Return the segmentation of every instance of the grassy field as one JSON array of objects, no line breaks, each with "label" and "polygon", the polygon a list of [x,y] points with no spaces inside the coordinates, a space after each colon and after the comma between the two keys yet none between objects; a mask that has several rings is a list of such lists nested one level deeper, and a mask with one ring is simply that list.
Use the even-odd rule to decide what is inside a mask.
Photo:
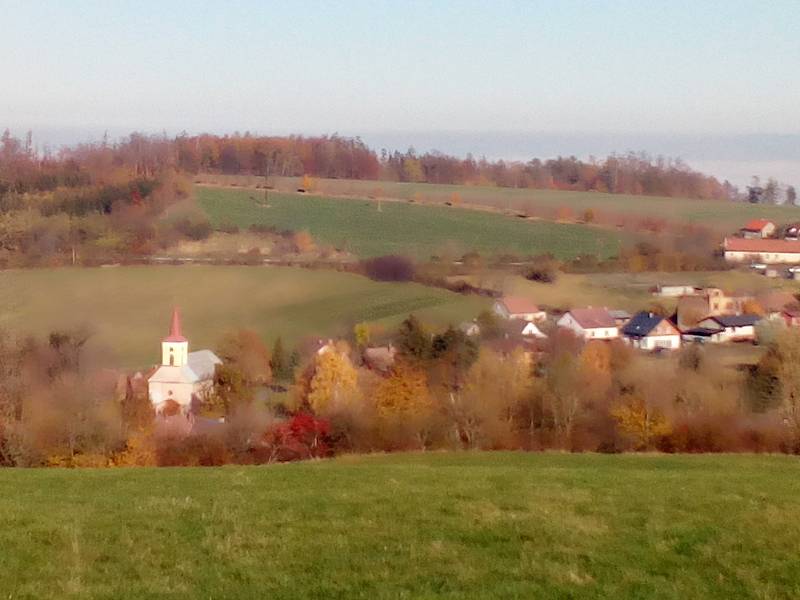
[{"label": "grassy field", "polygon": [[157,359],[160,340],[167,332],[172,305],[180,305],[184,315],[184,328],[194,349],[213,347],[226,332],[236,328],[252,328],[269,341],[281,334],[289,344],[303,339],[348,333],[354,323],[366,321],[392,327],[412,312],[433,324],[446,325],[474,317],[489,301],[414,284],[377,283],[360,276],[330,271],[318,271],[281,267],[148,266],[87,269],[52,269],[0,271],[0,329],[45,334],[54,329],[89,324],[94,332],[93,344],[109,360],[127,366],[148,365]]},{"label": "grassy field", "polygon": [[[462,186],[369,181],[319,179],[317,183],[318,193],[359,196],[381,195],[401,199],[418,198],[424,201],[440,203],[450,199],[453,193],[458,193],[465,204],[476,204],[511,210],[523,210],[529,206],[550,209],[569,207],[578,215],[590,207],[598,213],[604,212],[620,215],[663,218],[670,220],[702,224],[722,232],[727,232],[737,229],[752,218],[769,218],[781,224],[800,220],[800,209],[792,206],[755,205],[744,203],[628,195],[618,195],[590,192],[555,191],[472,186]],[[263,183],[262,177],[207,175],[201,179],[222,184],[254,185]],[[271,182],[280,190],[295,190],[301,182],[296,178],[272,178]]]},{"label": "grassy field", "polygon": [[800,596],[800,571],[797,567],[797,541],[800,536],[800,464],[796,457],[738,456],[577,455],[478,453],[347,457],[328,461],[257,467],[88,470],[1,470],[0,589],[6,598],[526,598],[786,599]]},{"label": "grassy field", "polygon": [[455,280],[463,279],[471,283],[510,294],[524,296],[538,304],[552,308],[565,308],[587,306],[603,306],[633,311],[646,309],[652,302],[658,302],[670,309],[674,307],[678,299],[653,297],[650,289],[657,284],[677,284],[721,288],[728,291],[745,291],[754,293],[774,289],[781,289],[795,293],[800,292],[800,286],[796,281],[767,278],[752,272],[738,271],[710,272],[660,273],[655,272],[634,274],[621,273],[573,274],[560,274],[555,283],[547,284],[529,281],[520,276],[496,271],[488,271],[484,274],[451,278]]},{"label": "grassy field", "polygon": [[383,202],[379,212],[377,202],[365,200],[344,200],[294,194],[270,193],[268,208],[253,200],[262,198],[262,193],[243,189],[196,187],[197,201],[215,225],[232,224],[243,228],[253,224],[271,225],[281,229],[308,230],[317,241],[350,251],[362,257],[389,254],[406,254],[426,259],[433,255],[446,255],[458,257],[471,249],[487,255],[510,253],[521,255],[534,255],[549,252],[560,258],[571,258],[581,254],[596,254],[604,257],[616,254],[625,235],[616,231],[580,225],[527,220],[495,213],[437,206],[427,206],[398,202]]}]

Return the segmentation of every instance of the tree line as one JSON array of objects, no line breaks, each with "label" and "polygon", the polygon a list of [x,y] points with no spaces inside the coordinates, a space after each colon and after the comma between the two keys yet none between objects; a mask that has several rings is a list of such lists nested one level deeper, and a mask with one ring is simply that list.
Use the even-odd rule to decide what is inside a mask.
[{"label": "tree line", "polygon": [[246,464],[305,459],[345,452],[375,452],[432,449],[496,449],[616,452],[643,451],[682,452],[800,452],[800,331],[776,328],[764,337],[767,348],[757,365],[739,368],[721,367],[706,347],[687,345],[677,355],[656,357],[633,351],[621,342],[582,341],[558,329],[536,349],[508,342],[502,323],[486,312],[479,317],[481,336],[472,337],[457,329],[431,330],[411,315],[387,341],[392,343],[391,360],[376,361],[370,326],[356,326],[350,339],[331,342],[317,351],[291,352],[278,339],[270,350],[254,331],[236,331],[224,336],[217,349],[226,362],[216,372],[213,390],[204,400],[204,415],[213,426],[190,432],[190,421],[168,410],[166,419],[154,419],[145,376],[120,377],[102,367],[83,330],[54,332],[44,340],[0,336],[0,464],[8,466],[86,466]]},{"label": "tree line", "polygon": [[412,147],[405,152],[371,149],[360,139],[341,136],[261,136],[252,134],[155,136],[135,133],[114,143],[108,140],[62,149],[56,153],[36,153],[29,134],[25,140],[17,140],[6,130],[0,143],[0,195],[4,185],[22,186],[26,189],[49,189],[75,181],[83,185],[89,179],[108,178],[114,169],[130,169],[137,176],[151,177],[160,169],[171,167],[187,173],[243,174],[261,176],[310,176],[327,178],[377,180],[446,184],[491,185],[505,187],[608,192],[616,194],[638,194],[709,199],[737,199],[740,192],[731,184],[692,170],[683,161],[633,152],[612,155],[602,159],[581,160],[573,156],[544,160],[536,158],[526,161],[489,160],[468,155],[461,158],[434,151],[419,154]]}]

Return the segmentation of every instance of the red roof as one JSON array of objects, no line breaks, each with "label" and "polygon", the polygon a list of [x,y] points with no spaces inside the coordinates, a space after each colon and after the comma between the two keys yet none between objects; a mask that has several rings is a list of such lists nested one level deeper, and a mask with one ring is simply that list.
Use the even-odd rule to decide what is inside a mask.
[{"label": "red roof", "polygon": [[795,241],[790,241],[779,239],[755,239],[733,238],[725,238],[724,245],[725,250],[741,252],[762,253],[800,253],[800,244]]},{"label": "red roof", "polygon": [[175,307],[173,311],[169,335],[162,341],[167,342],[187,342],[188,340],[181,334],[181,326],[180,313],[178,307]]},{"label": "red roof", "polygon": [[571,309],[569,312],[583,329],[602,328],[609,328],[616,327],[616,322],[611,314],[605,309],[593,308]]},{"label": "red roof", "polygon": [[755,232],[761,232],[766,226],[770,225],[774,225],[771,221],[764,219],[755,219],[748,222],[742,229],[746,231]]},{"label": "red roof", "polygon": [[536,313],[540,311],[537,305],[525,297],[517,296],[506,296],[501,299],[502,303],[506,308],[510,314],[523,314]]}]

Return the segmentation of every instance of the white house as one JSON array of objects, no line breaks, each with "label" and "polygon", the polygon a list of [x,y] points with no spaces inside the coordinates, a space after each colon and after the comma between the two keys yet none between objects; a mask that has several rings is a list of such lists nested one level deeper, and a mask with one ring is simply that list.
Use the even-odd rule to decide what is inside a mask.
[{"label": "white house", "polygon": [[745,315],[728,315],[710,316],[700,321],[696,327],[686,332],[683,338],[698,341],[709,341],[713,343],[720,343],[732,341],[754,341],[756,337],[755,325],[761,318],[756,315],[743,314]]},{"label": "white house", "polygon": [[211,350],[188,351],[188,340],[182,335],[179,310],[174,308],[169,335],[162,340],[162,363],[148,380],[149,397],[157,413],[162,413],[171,404],[176,405],[185,415],[194,412],[205,395],[212,390],[215,367],[222,362]]},{"label": "white house", "polygon": [[587,308],[573,309],[564,314],[558,321],[556,325],[570,330],[578,336],[587,340],[596,339],[613,339],[618,337],[619,331],[614,318],[607,309]]},{"label": "white house", "polygon": [[680,348],[681,340],[681,333],[668,319],[650,312],[639,312],[623,327],[622,332],[624,341],[634,347],[644,350],[653,350],[662,349],[675,350]]},{"label": "white house", "polygon": [[740,231],[740,232],[745,239],[760,239],[767,238],[773,235],[776,230],[776,226],[774,222],[764,219],[754,219],[747,223]]},{"label": "white house", "polygon": [[493,308],[494,312],[499,316],[505,319],[515,319],[533,322],[543,322],[546,318],[546,312],[542,310],[534,303],[526,298],[517,296],[504,296],[496,301]]},{"label": "white house", "polygon": [[800,263],[800,243],[792,241],[779,239],[748,239],[731,237],[724,240],[723,245],[725,260],[729,262],[746,263],[756,262],[769,264],[784,263],[796,264]]}]

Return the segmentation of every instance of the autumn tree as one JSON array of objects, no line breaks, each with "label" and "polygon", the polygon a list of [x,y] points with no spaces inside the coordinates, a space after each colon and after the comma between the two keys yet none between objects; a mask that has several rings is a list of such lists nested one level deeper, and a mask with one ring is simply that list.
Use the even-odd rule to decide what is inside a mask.
[{"label": "autumn tree", "polygon": [[636,394],[624,399],[612,412],[618,423],[621,430],[632,438],[634,449],[639,450],[647,450],[652,449],[656,440],[670,433],[672,427],[661,410],[647,401],[642,395]]},{"label": "autumn tree", "polygon": [[317,356],[313,375],[310,381],[309,390],[307,401],[317,414],[323,414],[354,404],[360,400],[357,373],[349,357],[349,349],[345,343],[340,343],[327,349],[323,353]]},{"label": "autumn tree", "polygon": [[227,334],[218,347],[218,356],[231,368],[237,369],[241,373],[244,383],[250,385],[265,385],[272,380],[269,351],[260,336],[252,330],[241,330]]},{"label": "autumn tree", "polygon": [[389,437],[402,444],[405,439],[412,440],[416,447],[425,448],[430,433],[433,411],[433,405],[428,386],[427,378],[423,370],[404,361],[398,361],[392,371],[391,375],[380,382],[374,394],[374,401],[378,414]]}]

